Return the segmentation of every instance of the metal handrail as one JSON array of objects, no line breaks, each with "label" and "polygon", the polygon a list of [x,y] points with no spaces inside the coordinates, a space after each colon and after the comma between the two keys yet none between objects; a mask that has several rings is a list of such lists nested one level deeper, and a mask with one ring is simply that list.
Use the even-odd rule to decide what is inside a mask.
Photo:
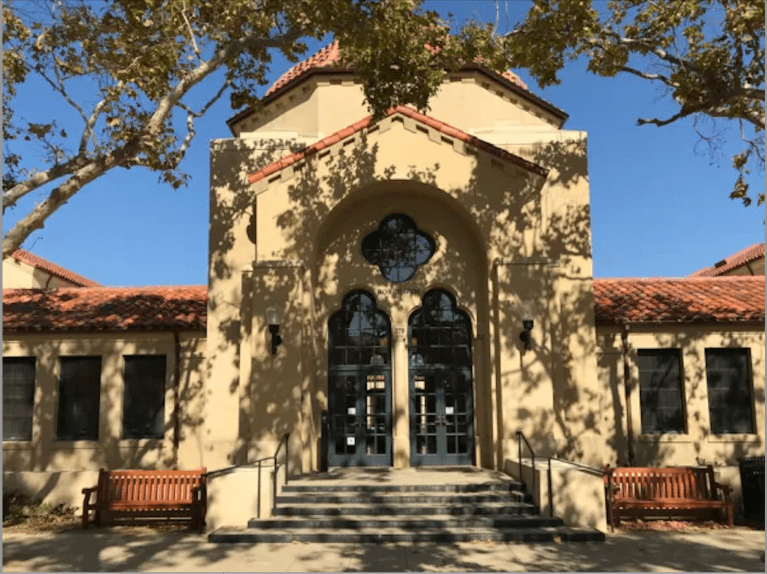
[{"label": "metal handrail", "polygon": [[291,433],[285,433],[278,446],[273,458],[274,462],[273,482],[272,503],[273,501],[272,510],[274,515],[276,509],[277,487],[277,481],[278,469],[277,458],[283,443],[285,444],[285,480],[284,485],[288,485],[288,471],[289,449],[289,445],[288,440]]},{"label": "metal handrail", "polygon": [[[603,476],[606,474],[604,470],[562,459],[556,457],[546,456],[547,462],[547,474],[548,496],[550,514],[553,518],[552,470],[551,463],[552,460],[571,465],[584,470]],[[531,462],[533,473],[533,490],[536,491],[535,453],[527,439],[521,431],[516,431],[518,443],[519,469],[520,479],[522,479],[522,442],[523,440],[531,454]],[[540,501],[537,509],[540,514]]]},{"label": "metal handrail", "polygon": [[289,439],[290,433],[285,433],[281,439],[273,456],[268,457],[264,457],[257,460],[218,469],[208,472],[203,475],[207,478],[217,475],[233,471],[234,469],[241,468],[248,466],[257,465],[258,473],[258,484],[257,513],[260,519],[261,511],[261,475],[262,463],[268,461],[272,461],[273,473],[272,497],[273,505],[273,510],[276,509],[277,483],[277,478],[279,466],[277,459],[284,442],[285,445],[285,476],[284,485],[288,484]]},{"label": "metal handrail", "polygon": [[[535,453],[528,440],[521,431],[516,431],[518,446],[518,459],[520,480],[523,480],[522,467],[522,442],[524,442],[531,454],[531,461],[533,472],[533,492],[536,492],[537,480],[536,482],[535,461]],[[550,509],[551,507],[551,493],[549,487]],[[540,500],[538,506],[538,512],[540,515]]]},{"label": "metal handrail", "polygon": [[571,465],[590,472],[603,476],[606,474],[604,470],[586,465],[585,465],[556,457],[549,457],[550,460],[555,460],[562,463]]}]

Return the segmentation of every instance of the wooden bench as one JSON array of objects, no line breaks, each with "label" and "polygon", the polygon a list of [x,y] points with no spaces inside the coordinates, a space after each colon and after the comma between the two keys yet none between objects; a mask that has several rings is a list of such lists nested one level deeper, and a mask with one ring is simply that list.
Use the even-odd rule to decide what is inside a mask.
[{"label": "wooden bench", "polygon": [[[107,521],[114,523],[127,518],[133,521],[137,519],[155,520],[160,519],[189,522],[192,529],[200,531],[204,528],[207,504],[206,479],[206,468],[192,470],[119,470],[115,471],[99,470],[98,486],[83,489],[84,498],[82,524],[83,528],[88,528],[90,512],[94,513],[93,522],[98,526]],[[91,500],[91,494],[95,494],[95,500]]]},{"label": "wooden bench", "polygon": [[716,482],[712,465],[705,468],[681,467],[654,468],[650,467],[628,467],[612,468],[608,465],[604,469],[607,500],[608,520],[613,528],[620,524],[621,516],[629,514],[638,515],[662,514],[671,515],[670,510],[683,510],[691,513],[709,515],[716,511],[722,510],[728,527],[733,525],[733,506],[730,494],[731,488]]}]

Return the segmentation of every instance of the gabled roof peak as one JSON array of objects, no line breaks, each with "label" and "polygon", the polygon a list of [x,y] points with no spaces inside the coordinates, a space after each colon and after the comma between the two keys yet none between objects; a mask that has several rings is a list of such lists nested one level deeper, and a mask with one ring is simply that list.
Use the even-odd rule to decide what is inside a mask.
[{"label": "gabled roof peak", "polygon": [[[502,159],[513,163],[544,178],[549,171],[541,166],[489,143],[407,106],[400,105],[392,108],[387,113],[386,118],[396,115],[401,115],[417,121],[450,137],[456,138],[478,149],[485,151]],[[313,144],[298,152],[292,153],[273,163],[247,176],[249,183],[255,183],[283,169],[347,138],[371,126],[373,120],[371,115]]]},{"label": "gabled roof peak", "polygon": [[[267,90],[262,101],[263,105],[268,103],[315,73],[344,73],[353,74],[354,70],[350,67],[344,65],[342,59],[342,51],[335,40],[308,58],[296,64],[278,78]],[[531,92],[525,82],[516,74],[510,70],[501,73],[495,72],[478,60],[464,66],[462,70],[476,70],[501,83],[515,92],[551,113],[563,122],[568,118],[567,113]],[[254,113],[254,109],[248,108],[239,112],[226,121],[231,129],[235,123]]]}]

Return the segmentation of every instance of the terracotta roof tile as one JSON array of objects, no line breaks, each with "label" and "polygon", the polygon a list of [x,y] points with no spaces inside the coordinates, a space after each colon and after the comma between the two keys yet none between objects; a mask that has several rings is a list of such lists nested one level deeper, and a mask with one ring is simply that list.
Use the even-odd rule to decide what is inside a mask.
[{"label": "terracotta roof tile", "polygon": [[[347,69],[342,67],[341,58],[341,51],[338,45],[338,41],[334,41],[309,58],[293,66],[273,83],[266,91],[265,96],[268,96],[275,92],[295,79],[300,77],[311,70],[332,67]],[[510,70],[499,75],[523,89],[528,91],[528,86],[523,82],[519,76]]]},{"label": "terracotta roof tile", "polygon": [[49,261],[22,249],[18,249],[10,255],[16,260],[41,270],[79,286],[84,287],[98,287],[100,284],[55,264]]},{"label": "terracotta roof tile", "polygon": [[[324,70],[341,73],[353,73],[353,69],[343,65],[337,40],[333,42],[305,60],[293,66],[276,80],[267,90],[264,95],[264,102],[276,97],[281,91],[289,86],[297,83],[308,74]],[[524,81],[516,74],[510,70],[500,73],[493,71],[478,60],[463,67],[469,69],[479,70],[490,76],[509,84],[523,95],[529,98],[563,120],[567,119],[568,115],[564,111],[530,91]],[[251,114],[253,110],[249,108],[238,112],[226,122],[231,127],[237,122]]]},{"label": "terracotta roof tile", "polygon": [[690,277],[712,277],[722,275],[736,268],[744,265],[765,256],[765,243],[757,243],[746,248],[724,259],[718,266],[703,268],[690,275]]},{"label": "terracotta roof tile", "polygon": [[86,331],[157,331],[178,329],[185,330],[206,330],[207,286],[200,286],[164,287],[101,287],[61,288],[50,291],[30,289],[3,289],[3,333]]},{"label": "terracotta roof tile", "polygon": [[[549,171],[539,165],[528,161],[516,155],[509,152],[417,111],[407,106],[400,105],[390,109],[387,113],[386,117],[398,114],[411,118],[444,134],[459,139],[476,148],[480,149],[535,173],[545,177]],[[292,164],[302,160],[323,149],[353,135],[369,126],[372,121],[372,115],[336,132],[298,152],[293,153],[247,176],[250,183],[255,183]]]},{"label": "terracotta roof tile", "polygon": [[594,279],[595,313],[597,322],[621,323],[626,322],[737,322],[755,321],[763,322],[765,318],[765,278],[761,276],[730,276],[715,278],[647,278]]}]

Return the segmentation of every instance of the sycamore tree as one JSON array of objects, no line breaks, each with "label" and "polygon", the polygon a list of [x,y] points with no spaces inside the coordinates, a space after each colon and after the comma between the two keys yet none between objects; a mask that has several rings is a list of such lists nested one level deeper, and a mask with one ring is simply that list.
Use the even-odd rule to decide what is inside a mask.
[{"label": "sycamore tree", "polygon": [[[182,161],[195,135],[195,123],[219,98],[228,97],[233,109],[258,105],[258,87],[267,83],[273,54],[278,50],[293,63],[307,51],[306,39],[334,36],[343,51],[344,65],[353,66],[362,78],[366,100],[374,116],[381,117],[390,106],[402,103],[424,109],[448,70],[479,58],[497,71],[505,66],[500,44],[493,40],[492,27],[470,24],[448,39],[451,24],[421,7],[421,0],[101,0],[10,0],[3,6],[3,104],[4,138],[3,214],[31,192],[43,197],[21,216],[3,238],[4,259],[75,194],[113,169],[138,167],[153,170],[169,185],[177,188],[186,182]],[[55,117],[23,117],[16,89],[33,75],[43,80],[79,120],[77,132],[62,128]],[[36,144],[40,152],[31,158],[13,151],[21,144]]]},{"label": "sycamore tree", "polygon": [[[542,87],[558,83],[557,73],[571,60],[587,58],[589,71],[602,76],[625,74],[662,86],[677,110],[667,117],[639,118],[638,125],[664,126],[690,117],[701,140],[715,151],[723,136],[717,125],[704,125],[704,120],[721,118],[734,125],[741,142],[741,150],[731,160],[738,174],[730,196],[748,205],[752,200],[745,177],[754,169],[764,171],[765,25],[765,0],[534,0],[527,16],[502,38],[509,64],[514,67],[526,68]],[[754,194],[760,205],[765,200],[763,189]]]}]

